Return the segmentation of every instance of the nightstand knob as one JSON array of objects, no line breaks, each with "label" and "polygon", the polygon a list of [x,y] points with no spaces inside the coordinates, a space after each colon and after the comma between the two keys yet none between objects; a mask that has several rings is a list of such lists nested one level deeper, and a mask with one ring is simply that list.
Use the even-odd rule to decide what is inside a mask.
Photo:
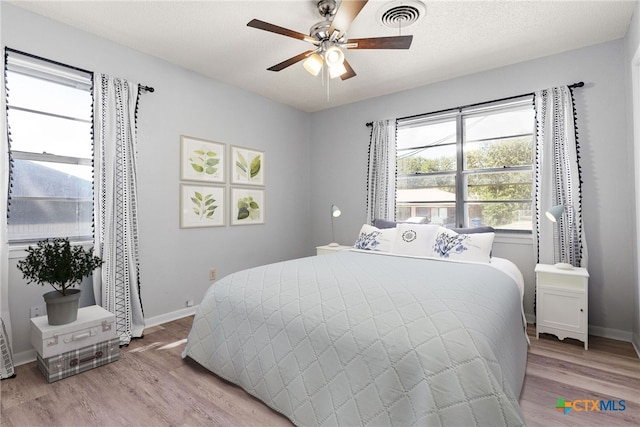
[{"label": "nightstand knob", "polygon": [[582,309],[579,310],[582,312],[584,312],[584,310]]}]

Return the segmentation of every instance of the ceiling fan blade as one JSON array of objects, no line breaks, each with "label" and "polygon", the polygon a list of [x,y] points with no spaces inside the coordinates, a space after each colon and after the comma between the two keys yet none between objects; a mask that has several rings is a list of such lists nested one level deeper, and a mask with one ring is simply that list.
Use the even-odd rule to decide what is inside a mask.
[{"label": "ceiling fan blade", "polygon": [[411,34],[406,36],[400,36],[380,37],[370,38],[348,39],[346,44],[357,43],[356,47],[346,46],[349,49],[409,49],[411,45],[413,36]]},{"label": "ceiling fan blade", "polygon": [[345,59],[343,63],[347,71],[343,74],[340,76],[343,81],[345,80],[356,76],[355,72],[346,59]]},{"label": "ceiling fan blade", "polygon": [[329,31],[330,36],[336,29],[339,33],[337,38],[338,38],[347,31],[350,25],[359,13],[363,7],[367,4],[368,0],[342,0],[331,23]]},{"label": "ceiling fan blade", "polygon": [[262,21],[257,19],[252,19],[247,25],[247,26],[263,30],[305,41],[314,42],[315,39],[307,35],[282,27]]},{"label": "ceiling fan blade", "polygon": [[302,53],[284,61],[269,68],[266,70],[277,72],[294,64],[304,59],[315,51],[309,50]]}]

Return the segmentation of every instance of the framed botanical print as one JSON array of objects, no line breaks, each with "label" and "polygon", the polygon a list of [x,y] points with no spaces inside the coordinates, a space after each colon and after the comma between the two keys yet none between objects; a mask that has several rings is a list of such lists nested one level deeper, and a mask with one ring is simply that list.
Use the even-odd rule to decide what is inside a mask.
[{"label": "framed botanical print", "polygon": [[231,188],[231,202],[230,207],[231,221],[231,225],[239,225],[264,224],[265,220],[265,190],[252,188],[234,188]]},{"label": "framed botanical print", "polygon": [[225,216],[226,207],[225,204],[225,187],[221,187],[209,185],[203,185],[181,184],[180,189],[180,227],[184,228],[207,227],[222,226],[226,225]]},{"label": "framed botanical print", "polygon": [[265,152],[231,145],[231,152],[230,166],[231,170],[231,184],[254,185],[263,186],[265,183]]},{"label": "framed botanical print", "polygon": [[215,183],[225,183],[225,144],[193,137],[181,135],[181,159],[180,176],[181,180],[200,181]]}]

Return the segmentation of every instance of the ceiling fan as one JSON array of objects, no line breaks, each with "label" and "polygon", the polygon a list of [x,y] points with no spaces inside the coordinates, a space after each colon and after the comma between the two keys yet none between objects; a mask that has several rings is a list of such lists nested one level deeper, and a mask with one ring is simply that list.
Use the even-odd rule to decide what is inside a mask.
[{"label": "ceiling fan", "polygon": [[311,27],[309,35],[304,34],[256,19],[251,20],[247,26],[309,42],[315,46],[313,50],[308,50],[271,67],[266,70],[278,72],[303,60],[304,69],[316,77],[326,64],[330,78],[334,78],[339,76],[344,80],[354,77],[356,73],[345,58],[343,49],[409,49],[412,42],[413,35],[383,37],[348,39],[346,33],[351,23],[369,0],[342,0],[338,6],[336,0],[319,0],[317,4],[318,11],[324,19]]}]

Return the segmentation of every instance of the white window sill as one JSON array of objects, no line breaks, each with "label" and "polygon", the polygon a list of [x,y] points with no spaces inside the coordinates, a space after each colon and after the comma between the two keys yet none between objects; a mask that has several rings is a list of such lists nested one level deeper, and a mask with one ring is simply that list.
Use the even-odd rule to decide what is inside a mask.
[{"label": "white window sill", "polygon": [[530,233],[511,233],[506,232],[502,233],[495,233],[494,243],[505,244],[510,244],[533,245],[533,235]]}]

